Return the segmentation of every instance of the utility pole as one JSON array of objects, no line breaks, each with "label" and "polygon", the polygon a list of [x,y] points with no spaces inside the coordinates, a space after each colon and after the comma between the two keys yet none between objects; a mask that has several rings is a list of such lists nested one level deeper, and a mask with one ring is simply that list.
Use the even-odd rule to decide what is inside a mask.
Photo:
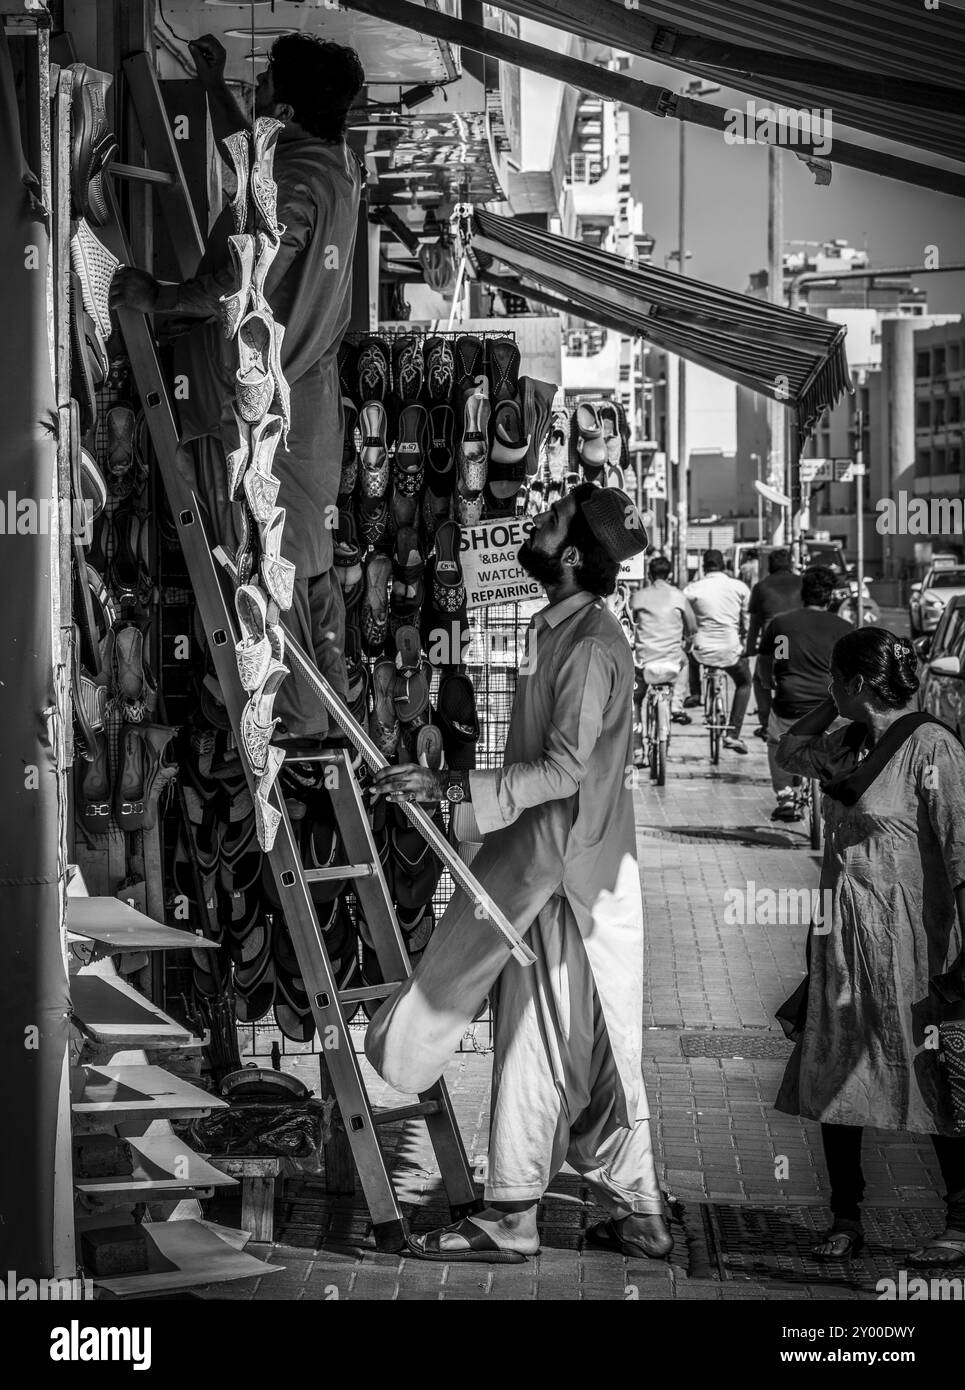
[{"label": "utility pole", "polygon": [[[783,199],[781,150],[771,145],[768,149],[768,218],[767,241],[768,265],[768,299],[775,304],[783,304]],[[791,495],[790,479],[786,476],[785,434],[787,407],[776,399],[768,398],[767,411],[769,438],[769,469],[768,484],[780,492]],[[790,539],[785,535],[784,544]]]},{"label": "utility pole", "polygon": [[855,621],[857,628],[863,625],[864,558],[863,509],[864,479],[865,471],[863,453],[863,411],[860,407],[855,410],[855,446],[853,471],[856,484],[856,573],[857,589],[855,613]]},{"label": "utility pole", "polygon": [[[677,532],[678,584],[682,590],[688,584],[687,550],[687,528],[689,505],[689,467],[687,434],[686,359],[682,355],[678,359],[678,478],[676,502],[677,506]],[[686,126],[681,122],[679,129],[678,214],[678,268],[681,275],[686,275],[685,221],[686,217]]]}]

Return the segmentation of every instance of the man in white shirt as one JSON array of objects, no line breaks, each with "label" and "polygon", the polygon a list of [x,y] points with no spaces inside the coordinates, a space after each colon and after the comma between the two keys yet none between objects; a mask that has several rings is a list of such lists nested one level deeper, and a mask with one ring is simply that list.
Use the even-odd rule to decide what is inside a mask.
[{"label": "man in white shirt", "polygon": [[[679,589],[670,582],[671,562],[662,556],[656,556],[649,564],[649,586],[636,590],[630,601],[634,621],[633,637],[635,676],[634,699],[636,728],[642,728],[642,707],[647,685],[645,670],[658,662],[667,666],[676,662],[676,669],[681,673],[686,663],[685,645],[694,637],[697,626],[690,604]],[[676,683],[673,695],[673,722],[689,724],[690,719],[679,706]]]},{"label": "man in white shirt", "polygon": [[683,595],[690,603],[697,621],[697,630],[690,662],[691,694],[685,703],[688,708],[701,704],[699,664],[722,669],[733,679],[735,689],[728,730],[723,739],[724,747],[740,754],[747,754],[748,750],[741,737],[742,727],[751,691],[751,673],[745,650],[750,592],[747,585],[725,573],[723,557],[719,550],[707,549],[702,558],[703,577],[687,586]]}]

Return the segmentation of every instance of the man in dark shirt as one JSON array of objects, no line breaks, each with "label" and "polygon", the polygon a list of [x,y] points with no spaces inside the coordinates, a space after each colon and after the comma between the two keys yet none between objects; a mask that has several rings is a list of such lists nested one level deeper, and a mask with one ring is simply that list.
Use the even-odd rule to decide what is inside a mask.
[{"label": "man in dark shirt", "polygon": [[[283,121],[273,160],[280,239],[265,278],[264,292],[277,324],[285,328],[280,350],[281,369],[291,390],[288,444],[276,450],[272,470],[281,485],[276,504],[286,511],[280,554],[295,565],[294,596],[284,621],[339,695],[348,693],[344,657],[344,605],[332,565],[344,423],[336,354],[350,319],[352,271],[362,180],[361,168],[344,141],[348,112],[365,80],[355,51],[302,34],[285,34],[273,44],[267,68],[256,80],[255,115]],[[174,375],[186,385],[178,399],[181,444],[192,444],[198,486],[208,510],[213,540],[233,554],[239,541],[238,506],[228,499],[225,454],[239,444],[231,410],[238,346],[225,338],[219,311],[221,297],[238,289],[237,269],[230,255],[228,237],[235,230],[234,211],[227,206],[212,226],[196,276],[180,284],[162,285],[144,271],[124,267],[115,275],[110,301],[146,312],[176,314],[202,321],[175,343]],[[208,34],[189,45],[205,90],[214,134],[221,149],[229,135],[251,127],[225,82],[225,49]],[[274,710],[283,718],[290,745],[311,748],[329,732],[327,714],[318,700],[294,673],[282,684]]]},{"label": "man in dark shirt", "polygon": [[[800,576],[793,572],[790,551],[784,547],[770,552],[768,559],[769,574],[753,586],[748,610],[749,620],[746,652],[749,657],[757,653],[760,635],[769,621],[780,613],[801,607]],[[760,666],[758,662],[753,680],[759,727],[756,732],[758,737],[766,738],[770,708],[770,691],[768,683],[760,680]]]},{"label": "man in dark shirt", "polygon": [[836,582],[835,573],[827,567],[816,566],[806,570],[800,579],[803,607],[779,614],[768,623],[761,638],[758,657],[758,673],[773,694],[767,731],[768,755],[773,788],[777,796],[777,806],[771,819],[790,821],[800,818],[794,795],[794,777],[781,769],[776,762],[776,751],[779,740],[795,722],[827,698],[831,653],[838,639],[851,631],[850,625],[838,616],[827,611]]}]

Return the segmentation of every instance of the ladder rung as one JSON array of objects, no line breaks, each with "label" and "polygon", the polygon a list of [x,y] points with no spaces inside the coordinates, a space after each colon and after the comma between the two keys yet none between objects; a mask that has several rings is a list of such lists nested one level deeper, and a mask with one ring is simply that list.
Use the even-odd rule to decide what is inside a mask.
[{"label": "ladder rung", "polygon": [[373,1110],[372,1115],[373,1122],[376,1126],[439,1113],[440,1105],[437,1100],[419,1102],[392,1108]]},{"label": "ladder rung", "polygon": [[385,998],[399,988],[402,982],[398,981],[340,991],[338,997],[340,1003],[355,1002]]},{"label": "ladder rung", "polygon": [[109,172],[125,179],[160,185],[172,185],[175,181],[171,175],[164,172],[141,166],[130,165],[125,163],[111,162],[108,167]]},{"label": "ladder rung", "polygon": [[330,882],[345,879],[357,879],[371,877],[375,875],[375,866],[371,864],[357,864],[353,865],[337,865],[329,867],[303,870],[306,882]]}]

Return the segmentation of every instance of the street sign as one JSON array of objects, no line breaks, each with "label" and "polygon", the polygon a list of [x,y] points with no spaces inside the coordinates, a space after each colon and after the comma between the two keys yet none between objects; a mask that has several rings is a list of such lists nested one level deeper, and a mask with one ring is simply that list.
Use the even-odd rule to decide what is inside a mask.
[{"label": "street sign", "polygon": [[800,475],[802,484],[809,484],[821,481],[830,481],[832,476],[832,460],[824,458],[801,458],[800,463]]},{"label": "street sign", "polygon": [[835,482],[848,482],[852,481],[855,475],[854,471],[855,467],[854,461],[850,458],[835,458],[833,462]]}]

